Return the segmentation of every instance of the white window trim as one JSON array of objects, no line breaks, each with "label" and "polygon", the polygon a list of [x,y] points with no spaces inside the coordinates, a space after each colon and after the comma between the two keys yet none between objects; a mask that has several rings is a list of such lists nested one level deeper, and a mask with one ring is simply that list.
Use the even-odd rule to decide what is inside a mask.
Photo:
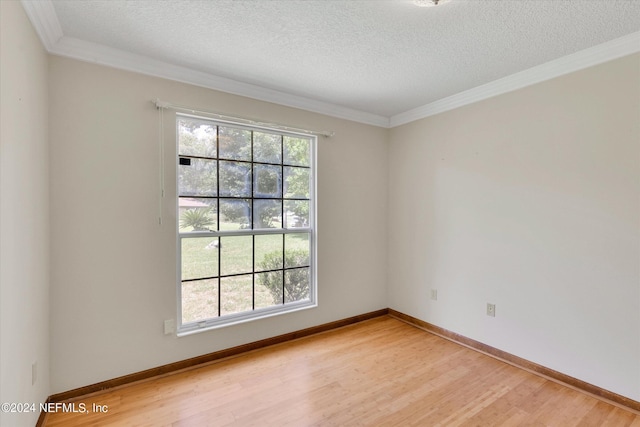
[{"label": "white window trim", "polygon": [[[317,233],[316,229],[317,209],[316,197],[317,191],[317,136],[306,133],[298,133],[265,126],[248,125],[228,120],[213,119],[209,117],[181,113],[175,115],[175,127],[176,131],[175,144],[175,161],[176,165],[175,182],[176,194],[175,198],[176,238],[176,263],[177,331],[177,336],[181,337],[234,325],[313,308],[318,307],[317,276]],[[179,189],[177,164],[179,157],[179,140],[177,122],[182,117],[191,118],[210,122],[216,125],[230,125],[234,127],[254,131],[265,131],[285,136],[302,137],[310,140],[310,168],[309,227],[291,228],[281,228],[250,230],[245,229],[228,231],[203,231],[184,233],[179,233]],[[310,294],[308,300],[293,302],[275,306],[221,316],[196,322],[182,323],[182,291],[181,262],[182,238],[231,236],[305,233],[310,233]]]}]

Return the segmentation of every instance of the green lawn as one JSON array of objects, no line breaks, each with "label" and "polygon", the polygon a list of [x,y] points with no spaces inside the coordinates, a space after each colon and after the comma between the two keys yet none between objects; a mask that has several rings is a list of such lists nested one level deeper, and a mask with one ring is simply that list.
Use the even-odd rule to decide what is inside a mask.
[{"label": "green lawn", "polygon": [[[258,272],[266,268],[271,269],[275,258],[278,266],[282,265],[283,239],[287,254],[297,253],[297,264],[308,265],[309,249],[309,233],[284,234],[249,236],[198,237],[182,239],[182,280],[203,279],[207,277],[217,277],[210,279],[184,282],[182,286],[182,305],[183,323],[197,321],[218,316],[218,282],[220,286],[221,310],[222,315],[252,310],[253,272]],[[255,283],[255,308],[262,308],[274,305],[274,297],[268,289],[260,284],[266,273],[257,273]],[[219,275],[243,274],[239,276],[218,278]],[[286,256],[289,261],[287,267],[294,267],[299,265],[290,265],[292,257]],[[265,268],[264,264],[268,257],[271,263]]]}]

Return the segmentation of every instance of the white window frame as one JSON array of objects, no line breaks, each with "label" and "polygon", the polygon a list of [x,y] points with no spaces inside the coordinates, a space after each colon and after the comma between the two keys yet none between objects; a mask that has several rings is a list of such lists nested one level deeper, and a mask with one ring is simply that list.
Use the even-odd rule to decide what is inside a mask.
[{"label": "white window frame", "polygon": [[[175,115],[176,136],[175,149],[176,169],[176,200],[175,204],[176,214],[176,231],[177,311],[177,335],[182,336],[284,314],[317,307],[317,271],[316,202],[317,136],[308,134],[293,132],[276,128],[242,124],[236,122],[183,113],[179,113]],[[245,229],[226,231],[193,231],[184,233],[180,233],[179,216],[179,182],[178,165],[180,157],[179,150],[179,132],[178,123],[181,118],[186,118],[209,122],[213,125],[220,126],[226,126],[252,131],[275,133],[283,136],[302,137],[310,140],[310,169],[309,222],[307,227],[285,228],[280,228],[258,229]],[[285,303],[269,307],[215,317],[195,322],[183,323],[182,308],[182,283],[181,270],[182,254],[182,238],[206,237],[277,235],[294,234],[295,233],[309,233],[309,267],[310,271],[309,296],[308,300]],[[220,286],[220,278],[217,285]]]}]

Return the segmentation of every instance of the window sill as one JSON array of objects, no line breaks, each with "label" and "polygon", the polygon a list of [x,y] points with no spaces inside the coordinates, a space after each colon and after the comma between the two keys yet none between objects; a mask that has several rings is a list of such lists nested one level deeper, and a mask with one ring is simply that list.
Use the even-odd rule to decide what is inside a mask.
[{"label": "window sill", "polygon": [[208,321],[190,323],[179,327],[177,333],[177,337],[183,337],[199,333],[241,324],[263,319],[313,308],[317,307],[316,301],[304,301],[292,303],[282,306],[233,315],[229,315],[221,318],[206,320]]}]

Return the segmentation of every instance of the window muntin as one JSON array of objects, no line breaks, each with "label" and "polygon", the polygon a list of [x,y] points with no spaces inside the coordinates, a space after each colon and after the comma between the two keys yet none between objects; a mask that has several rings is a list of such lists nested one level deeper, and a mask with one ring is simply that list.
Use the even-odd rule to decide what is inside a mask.
[{"label": "window muntin", "polygon": [[178,197],[178,261],[179,333],[185,333],[231,323],[314,306],[316,300],[314,267],[313,160],[315,138],[271,130],[257,129],[188,116],[177,115],[178,165],[177,181]]}]

